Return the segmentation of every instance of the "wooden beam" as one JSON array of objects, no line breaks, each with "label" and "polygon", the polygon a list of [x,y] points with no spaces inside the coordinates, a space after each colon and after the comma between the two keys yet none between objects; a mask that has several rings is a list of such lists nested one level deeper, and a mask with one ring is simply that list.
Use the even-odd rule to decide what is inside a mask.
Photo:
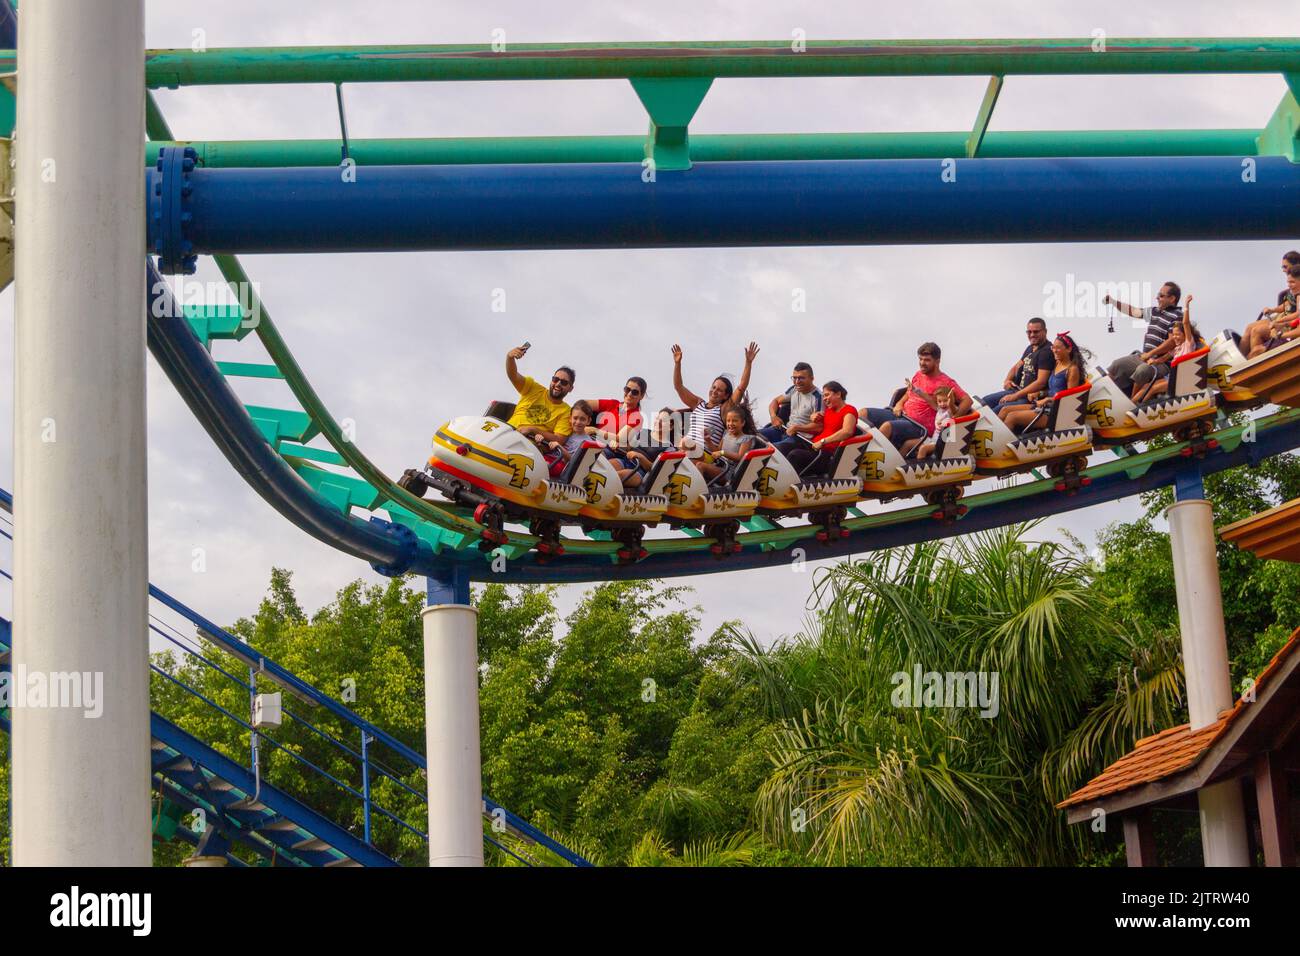
[{"label": "wooden beam", "polygon": [[1124,835],[1127,863],[1128,867],[1157,867],[1156,850],[1150,811],[1146,807],[1123,815]]},{"label": "wooden beam", "polygon": [[1293,832],[1291,827],[1289,793],[1285,770],[1271,752],[1263,752],[1256,757],[1254,771],[1256,795],[1265,862],[1268,867],[1294,867],[1296,863]]}]

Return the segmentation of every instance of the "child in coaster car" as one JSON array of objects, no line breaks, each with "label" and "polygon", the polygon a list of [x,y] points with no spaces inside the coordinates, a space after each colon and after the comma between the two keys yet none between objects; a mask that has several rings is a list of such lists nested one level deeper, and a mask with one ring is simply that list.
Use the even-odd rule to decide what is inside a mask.
[{"label": "child in coaster car", "polygon": [[724,471],[710,483],[718,484],[742,464],[745,454],[764,442],[758,436],[755,422],[748,404],[740,403],[729,403],[724,410],[724,432],[718,453],[717,463],[724,465]]},{"label": "child in coaster car", "polygon": [[937,405],[935,425],[933,431],[927,439],[923,439],[916,455],[917,460],[930,457],[934,454],[943,430],[953,421],[953,393],[951,388],[947,386],[941,386],[935,390],[934,395]]},{"label": "child in coaster car", "polygon": [[[580,453],[584,443],[594,441],[603,445],[600,439],[588,434],[586,430],[595,417],[594,411],[586,400],[578,400],[573,405],[570,417],[572,433],[564,443],[554,442],[540,442],[552,479],[561,477],[574,455]],[[634,466],[620,456],[608,455],[616,473],[627,489],[627,481],[635,472]]]},{"label": "child in coaster car", "polygon": [[591,423],[594,417],[593,409],[586,401],[580,400],[573,404],[570,415],[571,433],[565,442],[547,441],[538,436],[534,439],[543,452],[543,456],[549,467],[549,473],[552,478],[560,477],[574,455],[580,452],[583,444],[590,439],[585,430]]},{"label": "child in coaster car", "polygon": [[630,435],[624,456],[634,470],[624,482],[626,488],[640,487],[659,456],[664,452],[674,450],[680,429],[678,415],[673,409],[665,407],[659,410],[650,429]]},{"label": "child in coaster car", "polygon": [[1202,347],[1203,341],[1190,316],[1193,295],[1189,294],[1184,298],[1184,312],[1182,322],[1171,329],[1169,341],[1173,343],[1172,347],[1167,356],[1167,361],[1156,365],[1156,378],[1146,386],[1135,391],[1133,398],[1135,403],[1140,404],[1167,393],[1171,378],[1173,361]]}]

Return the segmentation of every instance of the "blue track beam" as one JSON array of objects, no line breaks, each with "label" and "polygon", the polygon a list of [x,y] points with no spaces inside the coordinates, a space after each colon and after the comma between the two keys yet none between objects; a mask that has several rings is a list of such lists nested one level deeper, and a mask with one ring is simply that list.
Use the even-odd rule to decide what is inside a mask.
[{"label": "blue track beam", "polygon": [[182,170],[178,162],[147,171],[150,202],[149,248],[202,254],[643,247],[766,246],[1291,238],[1300,232],[1300,167],[1281,157],[1147,157],[1137,158],[878,160],[698,163],[691,170],[659,173],[648,183],[637,163],[358,167],[351,171],[316,167]]}]

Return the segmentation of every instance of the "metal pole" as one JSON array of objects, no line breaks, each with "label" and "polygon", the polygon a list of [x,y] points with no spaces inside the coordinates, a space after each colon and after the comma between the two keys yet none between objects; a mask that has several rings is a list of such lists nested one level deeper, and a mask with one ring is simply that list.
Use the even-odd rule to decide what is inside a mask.
[{"label": "metal pole", "polygon": [[256,800],[260,795],[260,760],[259,749],[260,736],[256,724],[256,681],[257,669],[249,665],[249,722],[251,730],[250,741],[250,765],[255,777],[255,792],[252,799]]},{"label": "metal pole", "polygon": [[[1177,503],[1167,509],[1180,623],[1191,728],[1195,730],[1214,722],[1221,711],[1233,705],[1211,503],[1203,497],[1199,472],[1176,484]],[[1201,789],[1199,796],[1203,851],[1205,866],[1250,866],[1241,788],[1238,780],[1229,780]]]},{"label": "metal pole", "polygon": [[462,568],[449,569],[443,578],[428,578],[428,605],[422,613],[424,641],[428,811],[428,838],[430,866],[483,866],[482,795],[478,699],[477,612],[470,604],[468,576]]},{"label": "metal pole", "polygon": [[[144,0],[93,3],[47,0],[24,5],[19,27],[20,73],[17,132],[15,398],[16,501],[14,669],[26,675],[28,688],[60,681],[72,691],[56,705],[14,708],[13,787],[14,862],[24,866],[147,866],[151,863],[149,692],[147,648],[147,527],[143,233]],[[96,688],[102,689],[101,712],[88,705]],[[112,150],[87,148],[94,141],[113,142]]]},{"label": "metal pole", "polygon": [[368,764],[368,745],[371,739],[367,732],[363,729],[361,733],[361,746],[362,768],[364,839],[367,844],[372,842],[371,820],[370,780]]},{"label": "metal pole", "polygon": [[[526,163],[641,163],[647,139],[644,135],[582,136],[366,139],[346,138],[347,154],[360,165],[480,165]],[[933,158],[963,157],[968,130],[939,132],[791,134],[690,134],[690,152],[693,162]],[[980,146],[981,158],[1222,155],[1241,157],[1259,155],[1260,128],[1235,130],[989,131]],[[337,139],[157,142],[146,145],[146,162],[153,164],[161,147],[190,146],[196,150],[199,165],[205,169],[228,168],[318,166],[337,167],[341,147]]]},{"label": "metal pole", "polygon": [[[1281,155],[1255,158],[1257,182],[1243,183],[1240,157],[927,160],[838,160],[782,162],[698,163],[689,171],[661,172],[650,182],[636,163],[368,167],[353,183],[335,168],[307,167],[145,171],[151,192],[148,243],[199,254],[585,248],[621,248],[1124,240],[1142,223],[1144,241],[1287,237],[1300,232],[1300,167]],[[178,257],[164,256],[164,273],[181,267]]]}]

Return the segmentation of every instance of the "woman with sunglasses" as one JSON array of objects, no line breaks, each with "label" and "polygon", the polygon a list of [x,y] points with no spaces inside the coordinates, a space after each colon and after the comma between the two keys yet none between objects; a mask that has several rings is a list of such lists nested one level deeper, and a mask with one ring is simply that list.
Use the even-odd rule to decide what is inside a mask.
[{"label": "woman with sunglasses", "polygon": [[613,448],[625,447],[628,443],[628,435],[642,431],[643,423],[640,405],[646,394],[646,382],[642,377],[632,376],[627,379],[622,399],[588,399],[587,403],[596,411],[596,420],[586,430],[589,435],[605,442]]},{"label": "woman with sunglasses", "polygon": [[1037,424],[1050,407],[1057,393],[1083,384],[1088,379],[1083,352],[1067,332],[1062,332],[1054,339],[1051,348],[1055,363],[1047,383],[1046,393],[1027,406],[1002,406],[999,416],[1012,431],[1019,434],[1027,427]]}]

